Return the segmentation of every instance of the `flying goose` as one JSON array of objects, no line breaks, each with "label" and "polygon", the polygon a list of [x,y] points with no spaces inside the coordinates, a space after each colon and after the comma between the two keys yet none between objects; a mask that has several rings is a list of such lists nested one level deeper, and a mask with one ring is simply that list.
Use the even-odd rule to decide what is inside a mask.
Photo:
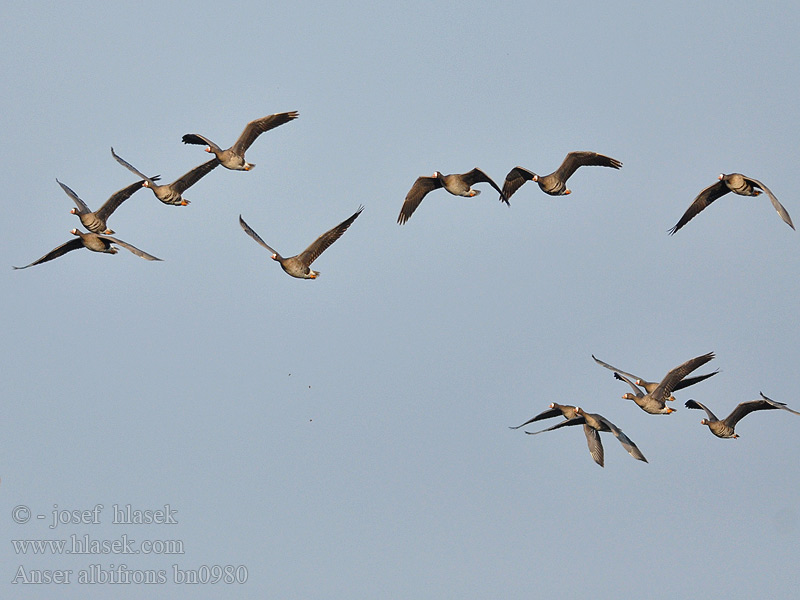
[{"label": "flying goose", "polygon": [[567,180],[580,166],[603,166],[618,169],[622,166],[621,162],[613,158],[593,152],[583,151],[569,152],[557,170],[547,176],[540,176],[522,167],[517,166],[508,173],[505,180],[500,200],[508,203],[509,198],[527,181],[533,181],[537,183],[542,191],[550,195],[566,195],[572,193],[567,187]]},{"label": "flying goose", "polygon": [[182,141],[187,144],[207,145],[206,152],[214,153],[222,166],[229,169],[247,171],[254,168],[255,164],[246,162],[244,155],[246,151],[260,134],[286,123],[298,117],[299,113],[295,111],[273,114],[249,122],[236,142],[229,149],[224,150],[207,138],[198,134],[186,134],[182,136]]},{"label": "flying goose", "polygon": [[560,422],[549,428],[536,432],[524,432],[533,435],[567,426],[582,425],[585,433],[590,453],[595,462],[602,467],[604,466],[604,452],[600,437],[598,432],[610,432],[614,435],[633,458],[645,462],[649,462],[631,439],[625,435],[618,427],[599,414],[587,413],[577,406],[576,411],[577,417]]},{"label": "flying goose", "polygon": [[569,405],[561,405],[554,402],[549,405],[549,409],[544,411],[533,417],[521,425],[509,428],[515,430],[537,421],[561,415],[566,419],[571,419],[577,417],[576,407]]},{"label": "flying goose", "polygon": [[484,182],[489,184],[504,198],[503,193],[494,181],[480,169],[475,168],[465,174],[454,174],[444,175],[438,171],[434,172],[432,176],[419,176],[407,194],[397,220],[398,224],[404,224],[411,216],[428,193],[442,187],[451,194],[466,197],[472,197],[478,195],[481,191],[471,188],[475,184]]},{"label": "flying goose", "polygon": [[215,158],[194,168],[172,183],[163,185],[157,185],[152,178],[148,177],[139,171],[129,163],[117,155],[112,146],[111,151],[112,155],[118,162],[129,170],[143,179],[142,186],[150,188],[161,202],[170,205],[185,206],[191,203],[182,197],[183,192],[220,164],[219,159]]},{"label": "flying goose", "polygon": [[742,402],[735,407],[728,417],[720,421],[705,405],[691,399],[686,401],[685,406],[691,409],[703,409],[706,413],[709,419],[702,419],[700,424],[707,425],[712,433],[719,438],[737,438],[740,436],[735,433],[735,426],[740,420],[753,411],[778,409],[782,409],[798,415],[800,415],[800,413],[791,409],[784,403],[773,401],[760,392],[761,399],[757,400]]},{"label": "flying goose", "polygon": [[[621,370],[614,367],[609,364],[602,361],[592,355],[592,357],[598,364],[619,374],[624,375],[634,380],[635,385],[641,387],[648,393],[654,392],[660,384],[660,382],[653,382],[647,381],[630,373]],[[707,374],[694,377],[686,377],[673,386],[673,392],[700,382],[718,373],[719,369],[715,371]],[[667,400],[674,401],[674,397],[670,396]]]},{"label": "flying goose", "polygon": [[738,173],[720,174],[717,182],[701,191],[674,227],[669,230],[670,235],[674,234],[699,213],[717,199],[730,192],[744,196],[757,196],[763,192],[767,194],[771,201],[773,206],[783,220],[794,230],[794,226],[787,211],[770,190],[761,182]]},{"label": "flying goose", "polygon": [[[120,205],[125,200],[142,187],[143,181],[138,181],[116,192],[96,211],[92,212],[85,203],[73,190],[63,183],[56,179],[57,182],[68,196],[74,201],[77,207],[70,210],[70,213],[78,216],[82,224],[93,233],[99,233],[112,234],[115,232],[107,227],[107,221],[110,216]],[[160,177],[156,176],[151,179],[156,180]]]},{"label": "flying goose", "polygon": [[163,260],[140,250],[132,245],[113,237],[104,234],[88,233],[83,232],[77,229],[72,229],[71,233],[77,237],[57,247],[32,263],[23,267],[12,267],[15,269],[23,269],[49,261],[59,257],[71,251],[84,247],[92,251],[112,254],[116,254],[119,250],[111,244],[116,244],[128,250],[139,257],[152,261],[159,261]]},{"label": "flying goose", "polygon": [[319,276],[320,272],[311,270],[310,266],[319,255],[323,252],[341,236],[362,212],[362,205],[352,216],[320,236],[300,254],[289,258],[284,258],[276,251],[265,243],[255,231],[250,228],[240,214],[239,223],[243,230],[258,243],[272,253],[271,259],[278,261],[285,272],[293,277],[307,279],[314,279]]}]

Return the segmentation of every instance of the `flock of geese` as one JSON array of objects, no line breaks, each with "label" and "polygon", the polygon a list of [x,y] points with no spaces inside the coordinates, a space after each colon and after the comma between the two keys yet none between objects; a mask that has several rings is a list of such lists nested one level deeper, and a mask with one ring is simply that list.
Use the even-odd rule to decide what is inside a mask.
[{"label": "flock of geese", "polygon": [[[107,222],[115,210],[134,193],[143,187],[151,189],[158,200],[170,206],[187,206],[190,202],[183,197],[184,192],[220,165],[229,170],[248,171],[256,166],[245,159],[245,152],[261,134],[298,118],[298,112],[290,111],[266,116],[249,122],[233,146],[224,150],[214,142],[200,134],[186,134],[182,138],[183,143],[202,145],[214,158],[196,167],[169,184],[159,184],[159,176],[148,176],[111,150],[112,157],[140,179],[115,193],[95,212],[70,188],[60,181],[56,181],[77,206],[70,210],[88,231],[72,229],[71,233],[76,236],[28,265],[13,269],[23,269],[55,259],[73,250],[84,248],[96,252],[116,254],[119,246],[146,260],[157,261],[162,260],[115,237]],[[430,176],[418,176],[405,198],[396,222],[401,225],[406,223],[429,193],[441,187],[455,196],[473,197],[481,192],[472,186],[481,183],[489,184],[499,195],[499,200],[508,205],[513,194],[528,181],[536,182],[544,193],[555,196],[571,194],[566,181],[582,166],[598,166],[619,169],[623,166],[619,160],[594,152],[580,151],[568,153],[559,168],[548,175],[540,175],[520,166],[514,167],[506,176],[502,189],[481,169],[475,168],[466,173],[444,175],[437,171]],[[670,414],[676,410],[666,404],[675,399],[672,393],[716,375],[718,371],[694,377],[688,375],[715,357],[711,352],[691,359],[669,371],[660,382],[647,381],[593,357],[598,364],[613,371],[615,378],[629,385],[632,391],[623,395],[649,414]],[[562,416],[564,420],[544,430],[524,433],[533,435],[573,425],[582,425],[591,455],[597,464],[604,467],[604,452],[599,432],[611,432],[632,457],[643,462],[648,461],[633,441],[617,426],[601,415],[586,412],[580,407],[550,403],[549,408],[513,429],[518,429],[541,420]],[[769,188],[759,181],[737,173],[719,175],[717,182],[702,190],[669,233],[673,235],[717,199],[729,193],[752,197],[766,193],[782,220],[794,229],[791,217]],[[361,205],[354,214],[320,236],[300,254],[286,258],[272,248],[239,216],[239,223],[244,232],[269,252],[287,274],[295,278],[314,279],[320,274],[309,266],[350,227],[363,210]],[[781,409],[800,415],[782,403],[770,399],[762,394],[760,399],[740,403],[725,419],[719,419],[705,405],[690,399],[684,404],[687,408],[704,410],[708,418],[701,421],[718,438],[736,438],[735,425],[753,411]]]},{"label": "flock of geese", "polygon": [[[700,376],[686,377],[691,373],[714,358],[715,353],[711,352],[691,359],[672,369],[658,382],[651,382],[616,368],[592,355],[597,364],[613,371],[615,378],[628,384],[634,392],[624,394],[621,398],[632,400],[645,412],[656,415],[676,412],[666,403],[675,400],[673,392],[698,383],[717,374],[718,370]],[[525,431],[526,434],[534,435],[568,426],[582,425],[592,457],[599,466],[604,466],[604,451],[598,432],[611,432],[634,459],[649,462],[633,441],[617,426],[601,415],[584,412],[580,407],[551,403],[547,409],[518,426],[509,429],[518,429],[541,420],[562,416],[564,420],[549,428],[534,432]],[[706,425],[714,435],[720,438],[738,438],[735,429],[736,424],[747,415],[755,411],[782,409],[800,415],[797,411],[788,408],[786,404],[775,401],[760,393],[760,399],[740,403],[725,419],[719,419],[704,405],[692,399],[685,401],[686,408],[704,410],[709,418],[701,420],[701,424]]]}]

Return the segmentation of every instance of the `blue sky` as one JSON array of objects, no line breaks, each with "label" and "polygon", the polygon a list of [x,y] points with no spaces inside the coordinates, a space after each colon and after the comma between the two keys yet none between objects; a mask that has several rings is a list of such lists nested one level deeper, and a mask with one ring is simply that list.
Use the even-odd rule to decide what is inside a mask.
[{"label": "blue sky", "polygon": [[[276,6],[145,2],[135,7],[87,2],[61,7],[36,2],[8,7],[0,26],[6,207],[3,231],[5,430],[0,446],[0,516],[3,596],[19,598],[251,598],[438,598],[619,597],[789,597],[796,587],[791,566],[800,530],[797,416],[762,411],[740,422],[737,441],[717,440],[682,403],[692,397],[724,416],[738,403],[764,394],[800,410],[793,379],[797,369],[799,236],[782,222],[765,198],[723,197],[674,236],[666,235],[696,195],[722,172],[741,172],[767,183],[797,222],[798,6],[790,2],[650,5],[623,2],[496,6],[422,3]],[[186,193],[190,207],[167,207],[145,189],[120,206],[110,222],[118,237],[165,260],[152,264],[125,252],[109,257],[81,250],[25,271],[13,271],[68,239],[78,222],[56,176],[94,208],[133,179],[110,155],[110,146],[139,169],[172,180],[209,158],[200,147],[181,144],[182,134],[196,132],[229,146],[250,119],[293,109],[301,117],[261,136],[246,154],[258,167],[247,174],[218,168]],[[499,183],[514,165],[549,174],[571,150],[594,150],[622,160],[623,169],[581,168],[570,180],[571,196],[550,198],[529,182],[504,207],[486,184],[475,199],[432,192],[402,228],[395,221],[405,195],[418,175],[483,169]],[[709,350],[721,374],[679,394],[672,416],[651,416],[619,397],[629,389],[592,361],[591,355],[651,379]],[[606,467],[593,464],[580,429],[568,428],[533,437],[509,430],[555,401],[580,405],[613,421],[637,443],[650,464],[634,461],[605,433]],[[21,555],[11,542],[88,536],[99,540],[181,540],[183,555]],[[313,282],[291,279],[238,226],[239,215],[282,254],[292,255],[364,204],[366,210],[344,235],[313,264],[323,275]],[[169,581],[153,585],[78,584],[79,570],[124,562],[130,570],[163,570]],[[246,584],[173,584],[173,564],[182,570],[227,565],[247,567]],[[98,524],[14,523],[14,506],[49,517],[53,510],[85,510],[104,504]],[[112,505],[177,510],[177,525],[114,525]],[[69,585],[12,585],[18,568],[74,570]]]}]

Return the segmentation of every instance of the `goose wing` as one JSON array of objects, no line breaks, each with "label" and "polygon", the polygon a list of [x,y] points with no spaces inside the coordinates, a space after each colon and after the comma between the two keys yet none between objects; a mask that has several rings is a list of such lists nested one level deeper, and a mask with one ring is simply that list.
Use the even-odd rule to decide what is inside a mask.
[{"label": "goose wing", "polygon": [[500,200],[510,204],[509,199],[525,182],[533,180],[535,173],[522,167],[518,166],[512,169],[506,176],[502,190]]},{"label": "goose wing", "polygon": [[252,121],[247,124],[238,139],[232,147],[233,152],[241,157],[260,134],[286,123],[291,120],[296,119],[300,114],[295,111],[279,113],[266,116]]},{"label": "goose wing", "polygon": [[407,194],[397,220],[398,224],[404,224],[412,215],[426,195],[430,192],[443,186],[439,178],[428,176],[419,176]]},{"label": "goose wing", "polygon": [[701,403],[696,401],[692,399],[688,399],[684,404],[686,408],[693,409],[701,409],[705,411],[710,421],[718,421],[717,417],[714,414],[710,409]]},{"label": "goose wing", "polygon": [[74,201],[78,208],[79,214],[85,214],[91,212],[91,211],[84,201],[78,197],[78,196],[73,190],[63,183],[56,179],[57,182],[65,193]]},{"label": "goose wing", "polygon": [[485,172],[478,168],[475,168],[470,171],[461,175],[461,177],[470,187],[477,183],[483,182],[488,183],[501,195],[501,200],[505,200],[502,190],[498,186]]},{"label": "goose wing", "polygon": [[310,266],[316,258],[338,239],[361,213],[364,207],[360,206],[356,212],[347,219],[318,237],[312,244],[296,257],[306,266]]},{"label": "goose wing", "polygon": [[699,213],[717,199],[731,191],[727,186],[724,181],[720,180],[701,191],[677,223],[669,231],[670,236],[674,234]]},{"label": "goose wing", "polygon": [[280,254],[275,250],[265,243],[261,237],[244,221],[240,214],[239,221],[240,225],[247,235],[248,235],[263,247],[269,251],[270,253],[275,254],[278,258],[282,258]]},{"label": "goose wing", "polygon": [[171,184],[171,188],[178,193],[181,194],[220,164],[219,160],[216,157],[206,162],[191,170],[175,181]]},{"label": "goose wing", "polygon": [[13,267],[14,269],[19,270],[23,269],[49,261],[59,257],[70,251],[84,247],[81,238],[74,238],[55,248],[37,260],[23,267]]},{"label": "goose wing", "polygon": [[111,236],[102,234],[95,234],[100,238],[108,241],[128,250],[137,256],[150,261],[161,261],[162,259],[158,258],[143,251],[128,243]]},{"label": "goose wing", "polygon": [[577,169],[582,166],[603,166],[618,169],[622,166],[621,162],[610,157],[593,152],[583,151],[569,152],[561,164],[554,174],[565,183],[568,178],[572,176]]},{"label": "goose wing", "polygon": [[769,188],[759,181],[748,177],[744,177],[749,183],[763,190],[767,194],[771,201],[773,206],[784,222],[786,222],[793,230],[795,228],[789,215],[785,208],[774,195]]}]

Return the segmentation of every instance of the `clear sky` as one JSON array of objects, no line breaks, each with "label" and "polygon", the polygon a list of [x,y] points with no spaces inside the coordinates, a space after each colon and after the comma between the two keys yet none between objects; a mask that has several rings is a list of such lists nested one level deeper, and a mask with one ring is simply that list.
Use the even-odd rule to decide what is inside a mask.
[{"label": "clear sky", "polygon": [[[800,55],[797,2],[633,3],[306,3],[44,3],[8,4],[0,21],[4,204],[2,226],[3,434],[0,440],[0,596],[7,598],[416,598],[785,598],[795,595],[800,528],[800,417],[781,411],[755,413],[738,424],[739,440],[717,440],[682,403],[692,397],[721,415],[762,392],[797,409],[800,235],[782,222],[766,198],[722,197],[675,235],[667,234],[697,194],[723,172],[741,172],[765,182],[800,223],[797,183]],[[124,251],[112,257],[81,250],[24,271],[14,271],[71,238],[73,204],[55,182],[58,177],[95,209],[133,177],[110,157],[110,147],[140,169],[171,181],[208,158],[201,147],[181,144],[184,133],[200,133],[227,147],[251,119],[292,109],[301,117],[261,136],[248,151],[251,173],[216,169],[187,192],[189,207],[165,207],[147,189],[135,193],[109,221],[119,238],[165,260],[152,264]],[[623,169],[582,168],[570,180],[571,196],[550,198],[529,182],[504,207],[487,184],[474,199],[432,192],[405,226],[395,224],[405,195],[418,175],[483,169],[499,183],[514,165],[548,174],[573,150],[595,150],[623,161]],[[652,417],[619,397],[629,389],[592,361],[590,354],[649,379],[710,350],[720,374],[677,395],[676,414]],[[606,467],[593,463],[579,427],[532,437],[510,429],[555,402],[577,404],[608,417],[638,444],[650,464],[634,460],[605,433]],[[238,225],[239,214],[273,247],[290,256],[364,204],[364,213],[313,265],[323,274],[314,282],[289,278]],[[23,541],[65,540],[69,551],[73,540],[133,541],[134,555],[21,551]],[[164,584],[79,583],[80,571],[109,574],[122,564],[128,572],[163,573]],[[114,524],[114,505],[172,516],[177,523]],[[244,583],[177,584],[189,569],[208,579],[229,564]],[[21,584],[21,572],[72,570],[69,583]],[[53,513],[80,521],[51,527]]]}]

